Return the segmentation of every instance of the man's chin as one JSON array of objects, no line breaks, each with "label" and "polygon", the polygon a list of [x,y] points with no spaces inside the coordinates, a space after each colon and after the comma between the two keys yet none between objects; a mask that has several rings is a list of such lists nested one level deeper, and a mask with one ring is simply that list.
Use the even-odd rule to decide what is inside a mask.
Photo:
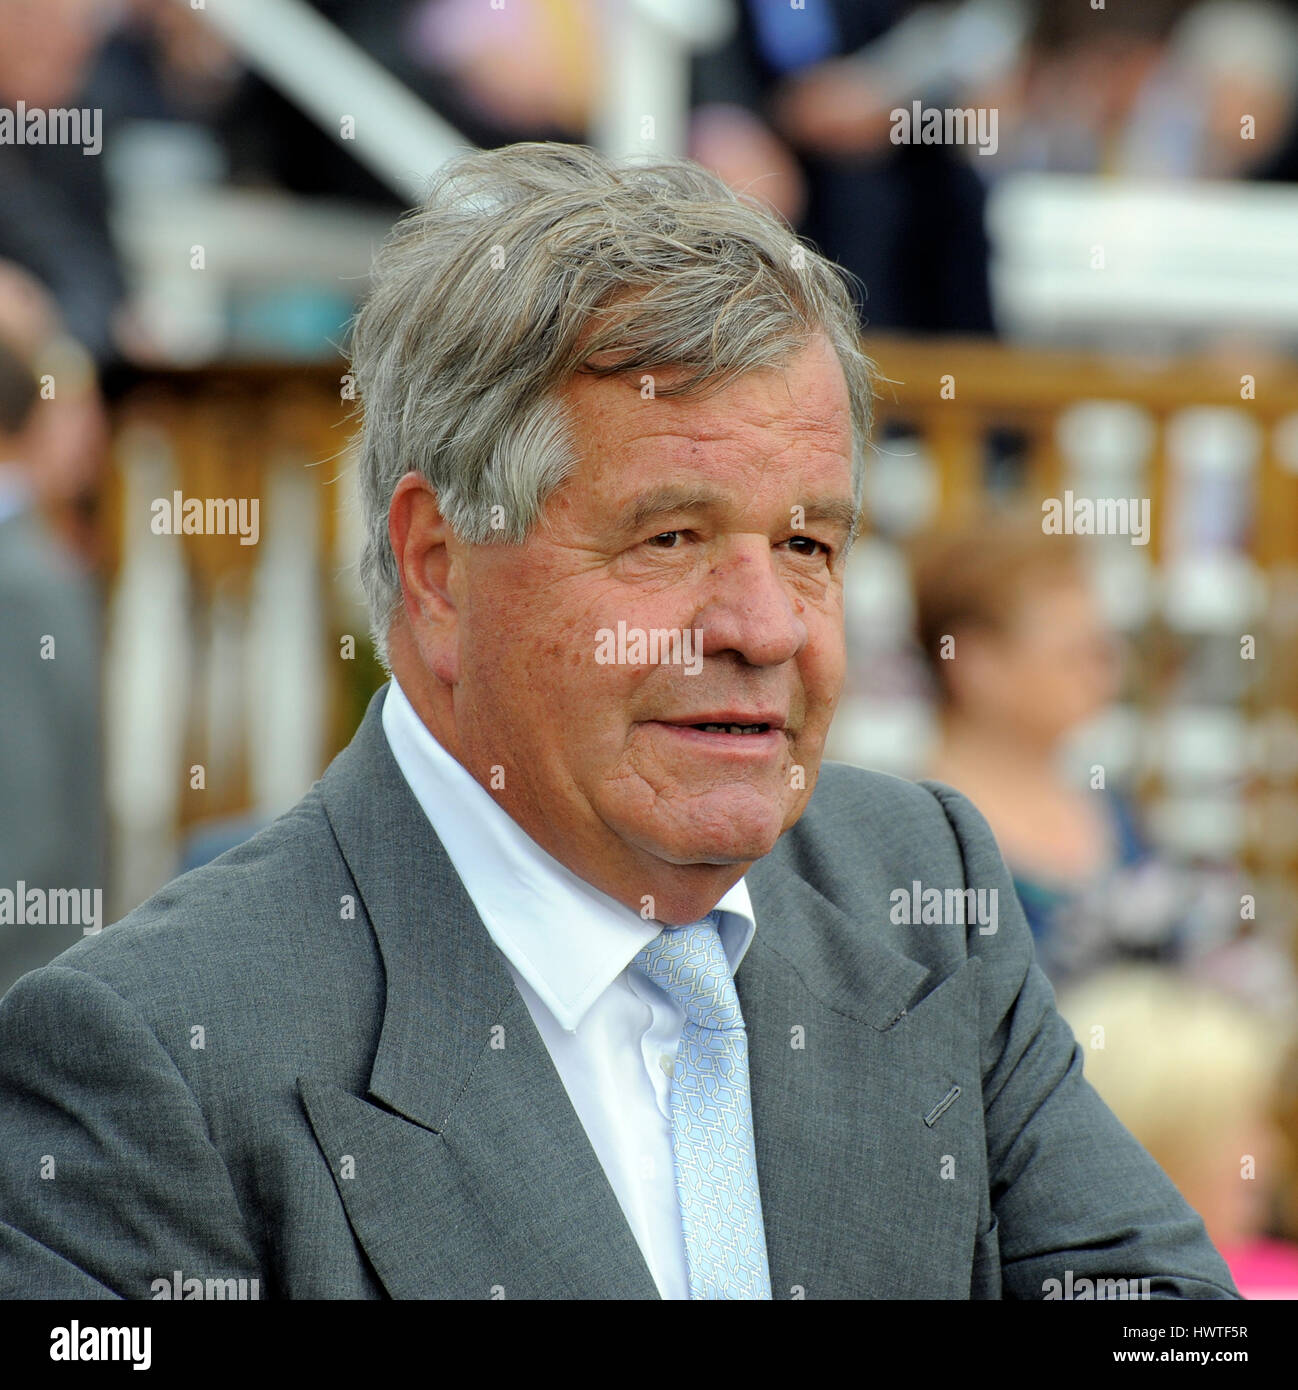
[{"label": "man's chin", "polygon": [[714,816],[693,824],[685,823],[665,833],[662,827],[648,827],[640,842],[641,846],[665,861],[676,865],[705,864],[719,865],[751,863],[771,852],[783,831],[786,819],[784,808],[774,808],[763,815],[737,815],[720,824]]}]

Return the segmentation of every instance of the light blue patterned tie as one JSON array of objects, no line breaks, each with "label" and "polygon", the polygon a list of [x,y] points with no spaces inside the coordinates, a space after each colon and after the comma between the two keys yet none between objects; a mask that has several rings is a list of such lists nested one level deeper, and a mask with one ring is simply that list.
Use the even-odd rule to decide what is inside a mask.
[{"label": "light blue patterned tie", "polygon": [[755,1155],[748,1072],[748,1042],[738,998],[713,912],[701,923],[664,930],[637,954],[632,964],[679,1003],[685,1016],[674,1069],[671,1096],[676,1179],[685,1240],[691,1299],[771,1299],[771,1290]]}]

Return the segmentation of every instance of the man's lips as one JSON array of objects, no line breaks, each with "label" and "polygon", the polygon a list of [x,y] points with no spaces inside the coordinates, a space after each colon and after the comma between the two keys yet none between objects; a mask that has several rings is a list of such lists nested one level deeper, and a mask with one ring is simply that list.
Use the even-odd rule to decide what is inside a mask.
[{"label": "man's lips", "polygon": [[787,732],[783,716],[769,711],[730,711],[715,712],[700,718],[689,717],[681,720],[645,721],[647,726],[660,731],[668,738],[693,752],[708,752],[729,756],[765,758],[785,745]]},{"label": "man's lips", "polygon": [[786,722],[784,715],[772,710],[744,710],[731,708],[686,715],[668,720],[650,721],[664,724],[670,727],[702,729],[712,727],[731,731],[739,729],[753,729],[763,732],[770,730],[783,730]]}]

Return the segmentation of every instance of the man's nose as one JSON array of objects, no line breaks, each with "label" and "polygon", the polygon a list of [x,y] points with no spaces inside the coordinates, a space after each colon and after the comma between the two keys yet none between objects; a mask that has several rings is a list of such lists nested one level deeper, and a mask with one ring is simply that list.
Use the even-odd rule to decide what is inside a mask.
[{"label": "man's nose", "polygon": [[753,666],[775,665],[794,659],[807,642],[807,629],[800,614],[800,602],[792,591],[787,576],[783,576],[769,542],[758,538],[737,543],[713,564],[706,579],[706,598],[693,623],[703,631],[702,651],[706,658],[732,650]]}]

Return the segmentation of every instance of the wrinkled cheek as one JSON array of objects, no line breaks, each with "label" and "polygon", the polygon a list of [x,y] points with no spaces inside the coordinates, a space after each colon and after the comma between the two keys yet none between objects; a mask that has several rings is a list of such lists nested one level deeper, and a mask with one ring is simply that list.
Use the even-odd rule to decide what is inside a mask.
[{"label": "wrinkled cheek", "polygon": [[816,668],[807,684],[806,697],[807,702],[805,725],[808,733],[814,733],[819,745],[823,743],[843,690],[846,672],[846,662],[842,652],[827,654],[823,664]]},{"label": "wrinkled cheek", "polygon": [[845,677],[847,660],[845,635],[841,617],[825,620],[824,626],[813,636],[804,655],[804,666],[809,694],[821,702],[836,703]]}]

